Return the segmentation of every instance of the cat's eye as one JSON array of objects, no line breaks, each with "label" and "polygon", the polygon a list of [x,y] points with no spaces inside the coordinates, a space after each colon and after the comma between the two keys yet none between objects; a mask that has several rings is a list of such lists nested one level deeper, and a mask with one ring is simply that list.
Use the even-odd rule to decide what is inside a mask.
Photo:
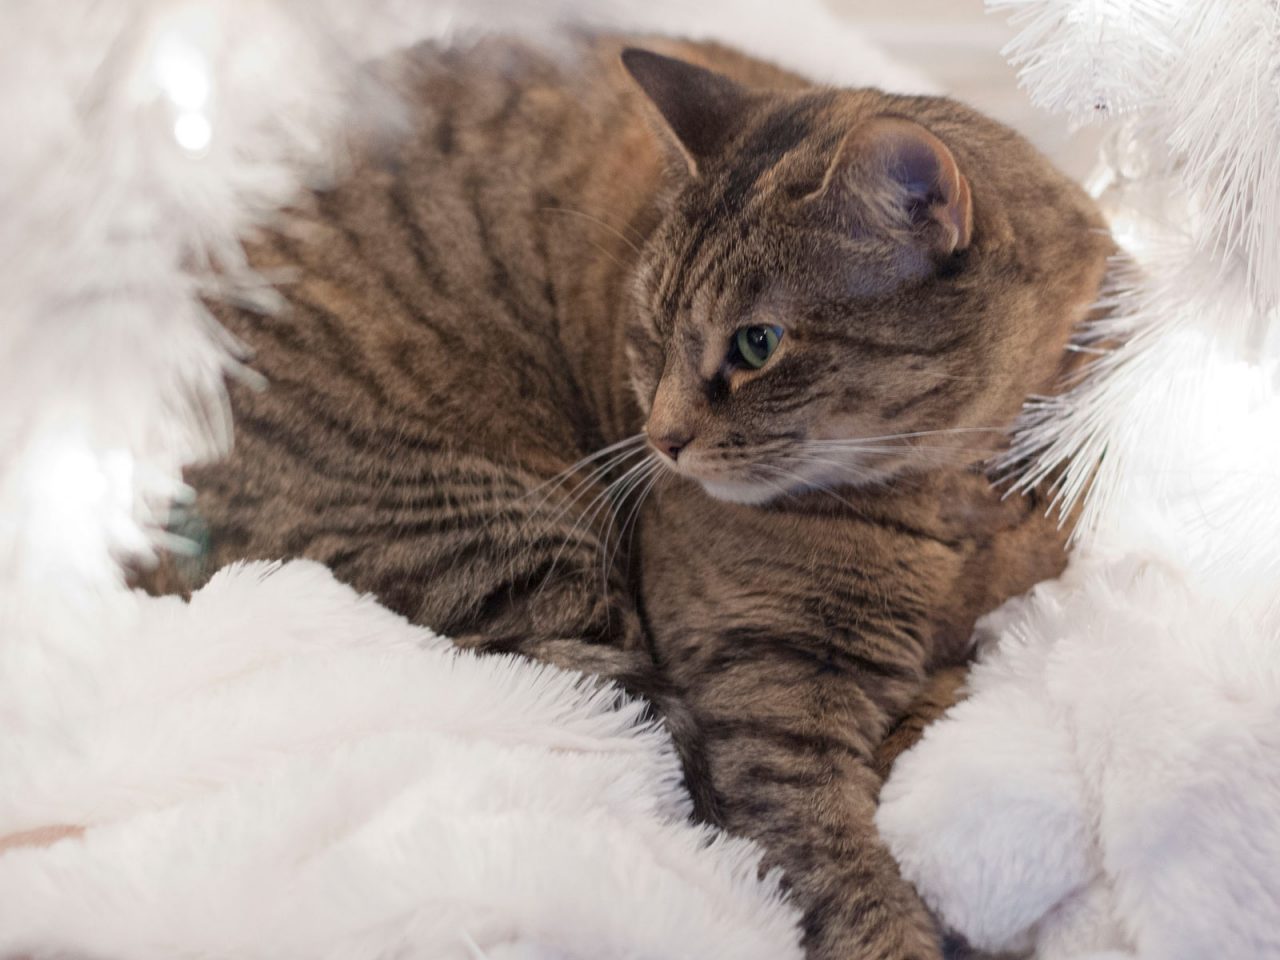
[{"label": "cat's eye", "polygon": [[783,334],[783,328],[776,326],[757,325],[743,328],[737,331],[732,342],[729,360],[732,365],[758,369],[764,365],[776,349]]}]

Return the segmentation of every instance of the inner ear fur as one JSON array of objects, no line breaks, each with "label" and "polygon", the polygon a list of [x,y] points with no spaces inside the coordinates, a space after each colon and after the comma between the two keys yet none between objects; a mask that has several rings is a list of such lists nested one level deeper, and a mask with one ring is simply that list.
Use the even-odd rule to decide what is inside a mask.
[{"label": "inner ear fur", "polygon": [[921,235],[935,254],[943,256],[966,249],[972,239],[972,203],[969,185],[949,148],[929,130],[914,121],[894,116],[878,116],[860,124],[842,139],[820,185],[809,200],[846,207],[858,220],[875,219],[883,228],[906,227]]}]

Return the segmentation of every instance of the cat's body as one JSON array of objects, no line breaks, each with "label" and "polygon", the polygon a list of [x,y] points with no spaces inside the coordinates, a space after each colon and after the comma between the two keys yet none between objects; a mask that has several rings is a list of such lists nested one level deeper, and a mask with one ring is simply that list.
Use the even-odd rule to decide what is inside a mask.
[{"label": "cat's body", "polygon": [[[657,46],[776,93],[753,104],[740,129],[760,132],[724,170],[730,186],[688,191],[683,177],[714,185],[718,169],[707,145],[683,143],[690,174],[658,130],[657,114],[618,61],[620,42],[595,38],[557,59],[496,41],[464,53],[418,50],[406,62],[415,100],[406,141],[366,152],[343,183],[250,250],[258,269],[297,271],[281,285],[291,309],[269,317],[221,307],[218,315],[248,346],[270,389],[234,391],[237,443],[231,459],[194,475],[216,565],[247,557],[311,556],[404,614],[472,646],[520,652],[618,679],[679,714],[698,793],[731,830],[763,840],[806,912],[807,945],[816,958],[933,957],[938,949],[929,919],[877,840],[871,820],[879,780],[873,756],[934,667],[959,661],[974,618],[1062,567],[1062,535],[1030,500],[1002,500],[967,456],[906,440],[869,467],[877,484],[770,481],[787,494],[759,506],[715,500],[685,476],[656,484],[634,539],[625,536],[603,493],[656,479],[635,436],[662,415],[681,436],[663,448],[688,463],[692,416],[708,436],[713,417],[763,390],[737,368],[712,373],[704,394],[675,397],[677,353],[695,368],[712,336],[681,323],[718,312],[713,304],[790,240],[751,250],[744,218],[772,181],[824,191],[823,169],[858,115],[883,109],[929,125],[971,172],[973,216],[945,223],[946,265],[881,244],[845,291],[889,318],[851,333],[868,365],[854,379],[874,395],[878,376],[911,386],[906,400],[879,403],[878,421],[947,426],[960,410],[971,427],[1006,426],[1026,393],[1052,387],[1070,328],[1094,295],[1109,245],[1086,201],[1013,134],[948,101],[806,91],[800,79],[720,48],[664,42]],[[821,319],[787,328],[777,370],[823,344]],[[760,395],[765,425],[822,391],[792,374],[790,399]],[[918,306],[957,313],[953,335],[907,327],[901,316]],[[758,476],[726,485],[742,501],[769,499]],[[573,463],[613,443],[621,461],[596,460],[557,480]],[[744,452],[741,423],[714,449]],[[856,384],[842,384],[839,403],[862,403]],[[1030,191],[1011,207],[995,201],[1006,190]],[[787,300],[750,281],[763,304]],[[662,108],[664,93],[651,74],[645,87]],[[663,63],[635,61],[641,80]],[[845,424],[844,406],[823,415]],[[811,283],[832,285],[830,268]],[[897,467],[902,448],[917,460]]]}]

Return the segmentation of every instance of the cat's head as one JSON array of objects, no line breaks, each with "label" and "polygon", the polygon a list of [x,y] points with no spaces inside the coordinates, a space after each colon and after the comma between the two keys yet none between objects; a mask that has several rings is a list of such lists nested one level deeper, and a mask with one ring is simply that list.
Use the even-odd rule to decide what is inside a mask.
[{"label": "cat's head", "polygon": [[694,64],[635,49],[623,53],[623,64],[655,108],[678,173],[661,222],[643,251],[636,279],[636,312],[627,341],[632,378],[651,442],[671,466],[720,499],[757,503],[806,488],[881,482],[905,472],[988,457],[1029,394],[1053,389],[1071,331],[1094,299],[1112,243],[1089,199],[1014,133],[954,102],[939,98],[898,97],[871,90],[756,91]]}]

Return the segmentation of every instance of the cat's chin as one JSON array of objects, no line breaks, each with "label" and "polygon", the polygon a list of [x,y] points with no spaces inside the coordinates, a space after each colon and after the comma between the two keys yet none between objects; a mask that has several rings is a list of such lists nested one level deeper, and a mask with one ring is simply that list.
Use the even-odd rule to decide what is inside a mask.
[{"label": "cat's chin", "polygon": [[821,471],[812,476],[795,475],[796,483],[783,487],[778,482],[766,483],[703,478],[685,474],[698,483],[709,496],[716,500],[750,506],[763,505],[783,497],[796,497],[815,491],[835,495],[833,491],[879,486],[889,482],[901,472],[884,469],[876,470],[862,465],[853,479],[841,469]]},{"label": "cat's chin", "polygon": [[744,505],[762,505],[786,493],[775,485],[706,480],[696,480],[708,495],[717,500]]}]

